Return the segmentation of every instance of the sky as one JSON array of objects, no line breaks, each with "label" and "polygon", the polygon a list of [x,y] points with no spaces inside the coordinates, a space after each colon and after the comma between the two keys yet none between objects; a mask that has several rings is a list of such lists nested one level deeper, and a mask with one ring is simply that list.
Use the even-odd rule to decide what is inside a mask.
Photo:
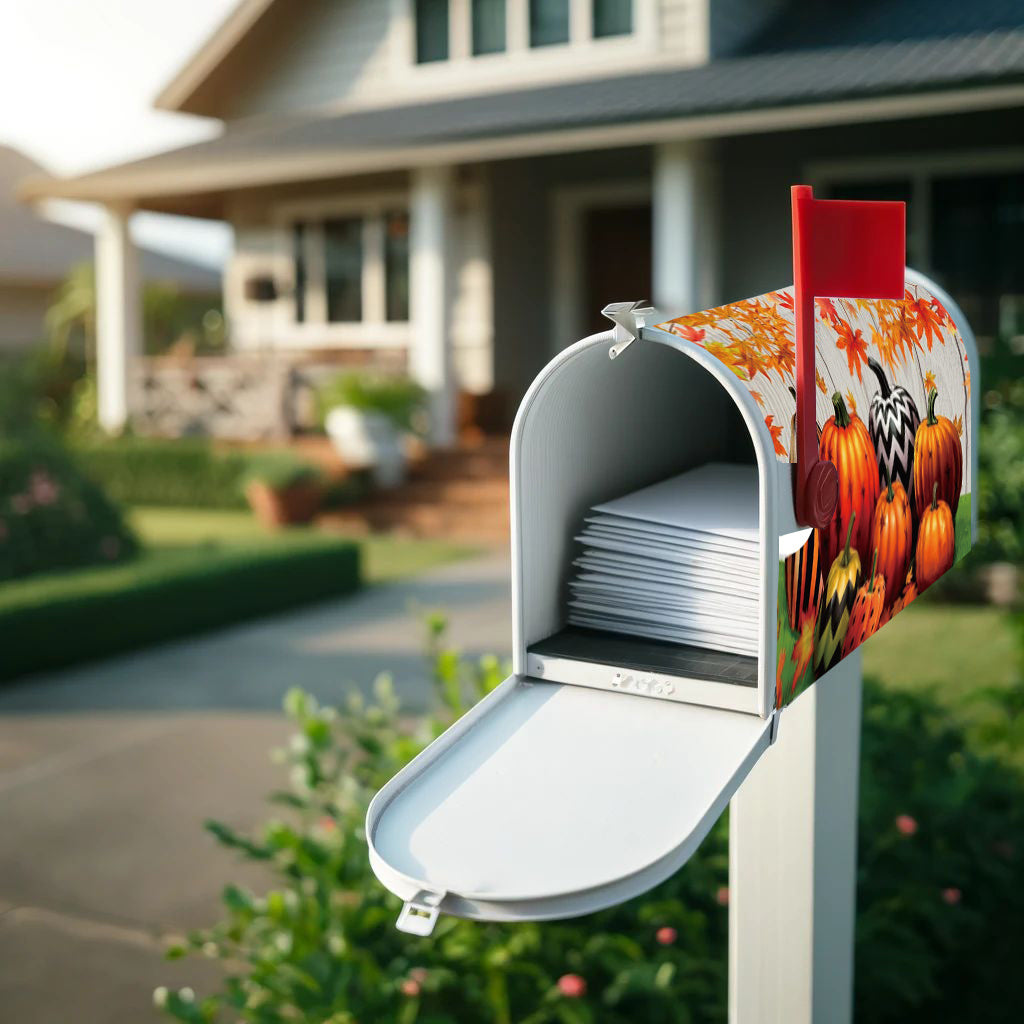
[{"label": "sky", "polygon": [[[0,55],[0,143],[18,148],[54,173],[74,174],[196,141],[218,132],[217,121],[153,110],[152,99],[235,5],[236,0],[0,0],[3,8]],[[215,266],[223,262],[231,242],[226,225],[143,213],[133,219],[133,233],[140,244]],[[96,209],[82,204],[60,204],[50,210],[55,218],[87,228],[95,223]]]}]

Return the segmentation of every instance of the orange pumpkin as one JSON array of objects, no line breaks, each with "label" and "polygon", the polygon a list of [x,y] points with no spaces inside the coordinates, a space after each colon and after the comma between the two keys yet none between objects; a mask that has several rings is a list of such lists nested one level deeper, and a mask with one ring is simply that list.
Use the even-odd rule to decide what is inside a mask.
[{"label": "orange pumpkin", "polygon": [[784,576],[789,624],[794,633],[799,635],[803,624],[807,621],[816,622],[824,582],[820,563],[820,543],[817,531],[814,531],[803,547],[785,560]]},{"label": "orange pumpkin", "polygon": [[951,420],[934,412],[938,391],[932,387],[928,396],[928,414],[918,428],[915,443],[913,474],[913,483],[915,510],[920,524],[932,499],[934,486],[938,484],[938,498],[949,506],[955,520],[963,478],[963,457],[960,436]]},{"label": "orange pumpkin", "polygon": [[955,550],[954,526],[952,512],[948,504],[938,498],[939,484],[936,480],[933,484],[931,505],[926,509],[920,525],[915,558],[915,572],[918,591],[924,592],[953,565]]},{"label": "orange pumpkin", "polygon": [[879,626],[885,603],[885,581],[882,575],[876,573],[879,554],[876,548],[870,576],[857,590],[851,611],[849,625],[843,642],[842,656],[845,657],[876,632]]},{"label": "orange pumpkin", "polygon": [[832,521],[821,533],[822,563],[829,567],[843,548],[848,527],[856,513],[856,521],[851,543],[865,566],[871,553],[871,521],[880,490],[879,474],[875,450],[866,426],[856,414],[849,413],[841,395],[837,391],[832,397],[835,413],[823,427],[819,446],[821,458],[833,462],[838,472],[839,496],[837,512]]},{"label": "orange pumpkin", "polygon": [[901,482],[889,480],[887,488],[880,496],[875,508],[871,532],[871,543],[878,555],[878,568],[885,581],[886,607],[891,606],[897,599],[907,572],[913,548],[913,528],[909,500]]}]

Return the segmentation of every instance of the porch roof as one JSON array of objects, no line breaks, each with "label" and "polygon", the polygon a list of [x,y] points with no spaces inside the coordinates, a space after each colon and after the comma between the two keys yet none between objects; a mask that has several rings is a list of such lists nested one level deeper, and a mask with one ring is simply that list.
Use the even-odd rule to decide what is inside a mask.
[{"label": "porch roof", "polygon": [[372,172],[399,170],[436,162],[459,162],[657,142],[672,138],[704,137],[1024,104],[1024,28],[934,38],[793,50],[722,59],[694,68],[627,75],[440,101],[352,111],[331,116],[267,120],[228,128],[214,139],[73,178],[35,178],[23,183],[20,195],[29,200],[53,197],[132,203],[144,208],[219,217],[225,194],[240,189]]}]

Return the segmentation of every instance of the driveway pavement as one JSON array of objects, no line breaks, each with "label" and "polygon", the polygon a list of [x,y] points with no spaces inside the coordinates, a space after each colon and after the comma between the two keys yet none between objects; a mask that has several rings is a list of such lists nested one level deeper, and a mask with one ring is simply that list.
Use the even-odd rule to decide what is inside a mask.
[{"label": "driveway pavement", "polygon": [[507,653],[510,645],[509,568],[503,556],[489,556],[448,566],[401,583],[380,586],[346,599],[80,668],[37,676],[0,693],[0,1020],[29,1024],[130,1024],[159,1021],[150,1001],[155,985],[213,984],[216,966],[196,959],[167,964],[160,953],[167,937],[215,920],[220,889],[228,879],[260,885],[259,873],[218,848],[200,827],[203,819],[214,816],[241,828],[252,827],[267,814],[262,797],[281,781],[267,754],[288,735],[279,704],[289,686],[302,685],[324,701],[337,702],[352,684],[365,690],[378,672],[389,670],[407,707],[424,707],[431,698],[423,676],[421,614],[427,608],[445,609],[451,617],[450,640],[470,654]]}]

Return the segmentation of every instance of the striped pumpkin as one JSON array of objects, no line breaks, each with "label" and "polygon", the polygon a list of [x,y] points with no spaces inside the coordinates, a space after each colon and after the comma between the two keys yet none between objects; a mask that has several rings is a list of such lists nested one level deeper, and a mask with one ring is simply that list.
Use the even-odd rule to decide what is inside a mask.
[{"label": "striped pumpkin", "polygon": [[867,363],[879,382],[880,390],[872,397],[869,408],[868,426],[882,478],[900,482],[908,497],[912,491],[912,485],[915,439],[921,418],[915,403],[909,392],[901,386],[891,387],[881,364],[870,356]]},{"label": "striped pumpkin", "polygon": [[800,549],[785,560],[784,574],[788,616],[790,627],[795,634],[799,635],[804,622],[816,622],[824,582],[820,559],[820,542],[817,530],[812,532],[810,538]]},{"label": "striped pumpkin", "polygon": [[841,395],[837,391],[832,398],[835,413],[823,427],[819,446],[821,458],[832,462],[838,471],[839,497],[837,512],[831,523],[821,531],[822,555],[823,564],[831,566],[842,550],[848,527],[856,520],[851,543],[859,556],[861,564],[867,565],[871,555],[871,522],[880,489],[879,474],[874,447],[865,424],[856,414],[850,414]]},{"label": "striped pumpkin", "polygon": [[815,673],[820,674],[833,666],[840,658],[842,645],[849,627],[850,616],[859,581],[861,564],[857,551],[851,548],[851,540],[856,519],[855,512],[849,522],[845,547],[832,564],[825,584],[814,653]]},{"label": "striped pumpkin", "polygon": [[913,474],[914,504],[920,526],[931,503],[936,484],[938,500],[946,503],[954,519],[957,511],[963,478],[963,457],[960,435],[950,419],[934,413],[938,393],[936,388],[929,390],[927,418],[920,424],[916,435]]}]

